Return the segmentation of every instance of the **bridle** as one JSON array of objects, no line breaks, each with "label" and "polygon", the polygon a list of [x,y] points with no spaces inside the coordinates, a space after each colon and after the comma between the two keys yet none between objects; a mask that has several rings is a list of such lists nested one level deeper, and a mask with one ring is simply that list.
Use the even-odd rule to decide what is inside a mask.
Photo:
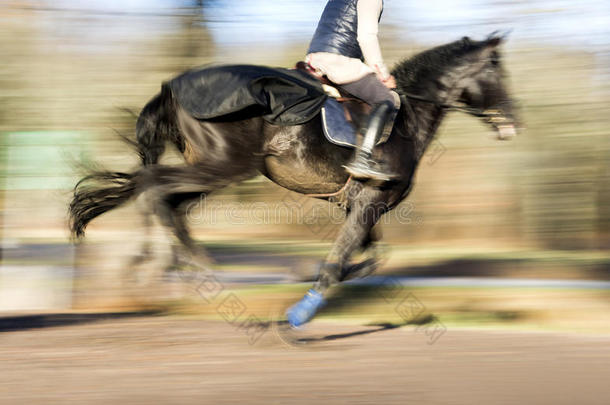
[{"label": "bridle", "polygon": [[[419,101],[435,105],[447,111],[457,111],[466,113],[470,115],[484,119],[490,123],[500,123],[507,120],[507,119],[499,108],[491,108],[486,109],[470,107],[463,105],[442,103],[438,101],[429,99],[415,94],[399,91],[395,89],[399,95],[405,98]],[[498,106],[499,107],[503,104],[501,102]]]}]

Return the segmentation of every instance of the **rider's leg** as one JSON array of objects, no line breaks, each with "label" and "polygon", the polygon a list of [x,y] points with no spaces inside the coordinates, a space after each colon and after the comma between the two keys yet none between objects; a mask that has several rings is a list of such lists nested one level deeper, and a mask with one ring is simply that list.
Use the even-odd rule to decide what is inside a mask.
[{"label": "rider's leg", "polygon": [[340,85],[347,92],[365,101],[373,106],[373,110],[370,115],[365,129],[363,142],[356,154],[354,161],[346,167],[349,173],[358,178],[371,178],[384,181],[390,180],[394,175],[380,170],[372,159],[372,150],[379,140],[386,139],[391,133],[396,115],[400,106],[400,99],[397,94],[386,87],[382,82],[378,80],[375,74],[370,74],[354,82]]},{"label": "rider's leg", "polygon": [[383,170],[377,162],[372,158],[374,147],[383,135],[384,127],[389,127],[388,122],[393,121],[392,115],[393,115],[392,107],[388,102],[384,102],[374,108],[369,117],[364,133],[364,138],[361,145],[356,151],[354,160],[344,167],[354,177],[358,179],[368,178],[383,181],[389,181],[397,175]]}]

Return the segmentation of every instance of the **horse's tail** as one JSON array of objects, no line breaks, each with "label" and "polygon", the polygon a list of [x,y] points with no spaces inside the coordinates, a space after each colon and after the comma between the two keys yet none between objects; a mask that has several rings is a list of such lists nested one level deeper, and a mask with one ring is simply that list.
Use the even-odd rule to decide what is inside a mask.
[{"label": "horse's tail", "polygon": [[70,227],[73,237],[80,238],[84,236],[84,231],[88,223],[98,216],[123,204],[136,194],[139,175],[139,171],[131,174],[127,173],[104,171],[95,171],[79,181],[75,187],[74,191],[74,195],[69,207],[70,223]]},{"label": "horse's tail", "polygon": [[137,120],[136,129],[137,148],[143,165],[149,165],[156,164],[164,151],[166,141],[173,142],[182,153],[184,150],[184,140],[179,131],[175,122],[175,102],[173,98],[171,90],[168,84],[163,83],[161,92],[156,96],[144,107]]},{"label": "horse's tail", "polygon": [[[71,233],[78,238],[84,236],[85,228],[90,221],[102,214],[120,206],[136,195],[145,188],[143,180],[146,176],[146,169],[142,168],[131,173],[115,172],[100,170],[95,170],[79,181],[75,187],[73,198],[70,204],[69,211]],[[184,140],[177,127],[175,116],[175,102],[168,84],[164,84],[160,93],[153,98],[143,109],[138,118],[136,126],[136,141],[123,137],[126,141],[136,148],[140,157],[143,166],[155,165],[165,150],[165,143],[169,141],[175,144],[180,151],[184,152]]]}]

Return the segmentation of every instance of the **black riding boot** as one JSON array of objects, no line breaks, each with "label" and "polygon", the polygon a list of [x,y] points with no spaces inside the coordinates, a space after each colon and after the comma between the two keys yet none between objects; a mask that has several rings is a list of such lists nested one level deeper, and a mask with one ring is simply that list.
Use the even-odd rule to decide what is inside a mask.
[{"label": "black riding boot", "polygon": [[396,174],[382,170],[377,162],[372,159],[372,152],[374,147],[384,132],[390,132],[396,115],[396,111],[392,103],[386,102],[375,107],[369,116],[368,123],[366,127],[362,144],[357,150],[354,159],[349,165],[345,166],[347,172],[357,179],[366,178],[382,181],[389,181],[396,177]]}]

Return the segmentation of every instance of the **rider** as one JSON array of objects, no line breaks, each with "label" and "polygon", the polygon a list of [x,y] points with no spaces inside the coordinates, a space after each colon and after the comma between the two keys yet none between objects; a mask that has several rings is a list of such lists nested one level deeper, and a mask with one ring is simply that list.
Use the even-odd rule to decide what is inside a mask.
[{"label": "rider", "polygon": [[394,174],[383,172],[372,158],[372,150],[379,139],[388,137],[401,102],[398,94],[391,90],[396,87],[395,79],[389,72],[383,60],[377,36],[379,22],[383,9],[383,0],[329,0],[324,10],[310,45],[306,61],[319,75],[323,75],[349,93],[373,106],[362,144],[356,153],[355,158],[345,169],[356,178],[370,178],[383,181],[390,180]]}]

